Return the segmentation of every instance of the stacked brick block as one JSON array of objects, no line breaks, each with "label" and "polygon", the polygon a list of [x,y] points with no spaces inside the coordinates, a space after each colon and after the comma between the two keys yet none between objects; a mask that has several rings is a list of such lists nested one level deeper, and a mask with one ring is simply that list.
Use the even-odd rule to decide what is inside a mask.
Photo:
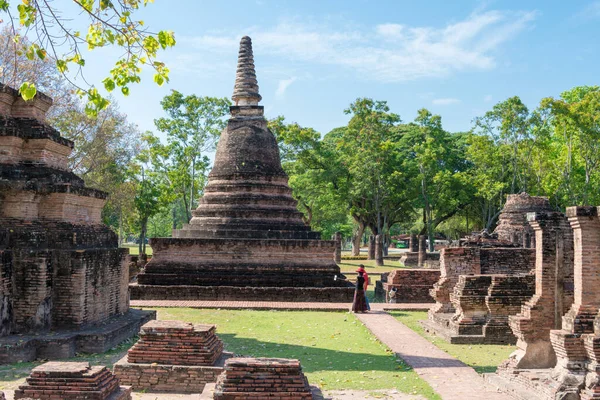
[{"label": "stacked brick block", "polygon": [[143,326],[140,333],[140,339],[128,352],[128,363],[153,363],[175,365],[213,365],[219,358],[223,351],[223,343],[216,335],[216,325],[207,325],[193,324],[180,321],[162,321],[156,320],[148,323]]},{"label": "stacked brick block", "polygon": [[[101,222],[101,212],[108,194],[85,186],[83,181],[69,170],[67,158],[73,147],[73,142],[61,137],[59,133],[45,122],[45,113],[53,102],[50,98],[39,92],[32,101],[24,102],[16,90],[0,84],[0,322],[0,345],[3,336],[33,333],[39,334],[53,330],[74,331],[104,323],[111,318],[125,313],[129,310],[128,271],[125,262],[126,250],[118,248],[117,235]],[[31,357],[24,359],[19,356],[12,357],[15,347],[0,346],[0,362],[30,360],[36,357],[35,351],[30,353]],[[75,354],[57,354],[64,357]]]},{"label": "stacked brick block", "polygon": [[225,369],[218,379],[214,394],[214,400],[235,400],[258,399],[289,400],[305,400],[312,399],[311,391],[307,380],[302,371],[299,360],[272,358],[231,358],[225,364]]},{"label": "stacked brick block", "polygon": [[207,383],[216,382],[218,376],[223,370],[223,343],[216,335],[216,327],[212,325],[193,324],[180,321],[166,321],[151,321],[143,326],[140,332],[140,339],[128,352],[127,356],[115,364],[114,371],[123,383],[131,386],[136,390],[189,393],[201,392]]},{"label": "stacked brick block", "polygon": [[433,299],[430,294],[430,290],[440,277],[440,271],[431,269],[401,269],[392,271],[388,276],[387,281],[382,285],[385,292],[386,298],[389,302],[389,293],[394,287],[396,290],[396,301],[399,303],[431,303]]},{"label": "stacked brick block", "polygon": [[[352,301],[353,289],[347,282],[333,279],[341,272],[332,256],[336,248],[336,241],[325,241],[304,222],[302,213],[297,210],[297,203],[288,184],[288,177],[282,167],[276,138],[268,128],[263,106],[258,105],[260,98],[257,85],[252,96],[242,101],[237,97],[248,89],[247,76],[255,76],[251,40],[247,36],[241,40],[237,71],[245,76],[244,80],[236,81],[234,92],[235,105],[230,107],[231,116],[217,146],[213,168],[209,175],[207,185],[190,222],[174,232],[172,238],[152,238],[153,258],[138,277],[138,285],[133,287],[131,295],[135,299],[205,299],[215,295],[228,296],[227,300],[244,300],[267,299],[294,301]],[[333,292],[332,296],[322,296],[324,292]]]},{"label": "stacked brick block", "polygon": [[25,384],[20,386],[15,392],[14,399],[21,399],[52,400],[56,399],[67,400],[131,400],[131,388],[120,386],[119,380],[104,366],[91,366],[86,362],[49,362],[33,369]]}]

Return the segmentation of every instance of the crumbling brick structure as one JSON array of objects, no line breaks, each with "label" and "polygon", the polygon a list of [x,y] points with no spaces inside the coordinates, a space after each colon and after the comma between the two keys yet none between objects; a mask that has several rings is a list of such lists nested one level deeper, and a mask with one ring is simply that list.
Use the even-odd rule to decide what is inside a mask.
[{"label": "crumbling brick structure", "polygon": [[419,268],[439,269],[440,252],[427,252],[427,236],[411,234],[409,244],[409,251],[402,253],[399,262],[405,266]]},{"label": "crumbling brick structure", "polygon": [[442,249],[440,258],[441,278],[433,287],[432,294],[437,303],[429,310],[429,320],[423,324],[429,331],[434,332],[454,343],[515,343],[516,339],[508,325],[508,317],[519,312],[522,304],[534,294],[534,279],[532,274],[535,266],[535,250],[530,247],[523,247],[524,242],[530,246],[536,242],[532,234],[533,230],[527,222],[527,212],[552,212],[547,198],[530,196],[524,193],[518,195],[509,195],[505,206],[500,216],[498,226],[492,235],[485,232],[467,237],[460,241],[460,247]]},{"label": "crumbling brick structure", "polygon": [[33,369],[25,384],[20,386],[15,392],[14,399],[60,400],[80,400],[84,399],[95,400],[131,400],[131,387],[120,386],[119,380],[104,366],[91,366],[86,362],[48,362]]},{"label": "crumbling brick structure", "polygon": [[298,360],[275,358],[233,358],[226,361],[225,366],[225,371],[219,376],[214,393],[214,400],[243,400],[255,398],[265,398],[277,400],[307,400],[313,398],[310,387]]},{"label": "crumbling brick structure", "polygon": [[430,293],[431,287],[440,279],[440,271],[433,269],[399,269],[391,272],[387,277],[386,282],[382,283],[385,296],[386,302],[390,302],[389,294],[392,288],[396,289],[395,302],[400,303],[429,303],[434,301]]},{"label": "crumbling brick structure", "polygon": [[193,324],[180,321],[162,321],[151,321],[143,326],[140,332],[140,340],[128,351],[128,355],[115,364],[114,371],[123,384],[131,386],[137,391],[196,393],[202,392],[207,383],[215,382],[223,370],[224,361],[232,355],[223,352],[223,342],[215,335],[216,327],[212,325]]},{"label": "crumbling brick structure", "polygon": [[[278,147],[275,137],[268,129],[263,107],[257,104],[260,100],[254,67],[251,41],[248,36],[241,39],[236,81],[233,97],[235,105],[230,108],[231,118],[221,135],[216,152],[214,166],[208,177],[208,183],[190,222],[181,229],[173,231],[173,238],[152,238],[153,258],[138,277],[138,285],[132,285],[132,299],[154,299],[206,298],[207,293],[231,293],[230,300],[254,300],[264,294],[282,296],[276,300],[303,301],[312,293],[311,301],[352,301],[353,290],[348,283],[333,278],[341,273],[332,256],[336,242],[320,240],[320,233],[312,231],[303,221],[288,183],[288,178],[281,165]],[[320,295],[325,290],[332,293],[327,296]],[[274,292],[271,288],[286,288]]]},{"label": "crumbling brick structure", "polygon": [[[84,181],[69,171],[67,158],[73,147],[73,142],[61,137],[59,133],[45,122],[45,114],[53,100],[39,92],[32,100],[25,102],[15,90],[0,83],[0,363],[22,360],[29,361],[38,357],[55,358],[74,356],[76,351],[105,351],[136,332],[142,320],[148,316],[147,312],[135,311],[129,312],[128,282],[129,276],[125,250],[118,248],[117,235],[101,222],[101,213],[107,194],[84,186]],[[101,324],[104,332],[94,345],[84,338],[75,339],[76,333]],[[62,337],[60,345],[49,345],[42,335],[48,331],[74,332],[69,338]],[[114,317],[128,313],[128,317],[117,321]],[[56,342],[55,334],[45,338]],[[17,335],[37,334],[35,338]]]}]

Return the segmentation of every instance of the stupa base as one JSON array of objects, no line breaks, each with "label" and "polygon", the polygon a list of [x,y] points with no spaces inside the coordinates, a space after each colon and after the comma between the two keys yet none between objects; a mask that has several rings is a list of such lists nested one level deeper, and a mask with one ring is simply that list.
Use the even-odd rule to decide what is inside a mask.
[{"label": "stupa base", "polygon": [[159,285],[146,285],[130,284],[131,300],[212,300],[235,301],[310,302],[348,303],[353,301],[354,287],[326,287],[322,288],[302,287],[246,287],[224,286],[189,286],[179,285],[175,286]]},{"label": "stupa base", "polygon": [[140,327],[150,320],[156,318],[156,311],[130,309],[126,314],[114,317],[102,324],[79,330],[63,330],[33,335],[8,335],[0,338],[0,365],[18,362],[29,362],[37,359],[56,360],[75,357],[76,353],[104,353],[124,341],[138,334]]}]

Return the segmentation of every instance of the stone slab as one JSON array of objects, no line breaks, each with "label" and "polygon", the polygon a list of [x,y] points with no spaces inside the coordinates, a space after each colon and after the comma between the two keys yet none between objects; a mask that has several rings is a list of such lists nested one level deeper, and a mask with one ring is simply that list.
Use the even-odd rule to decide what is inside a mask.
[{"label": "stone slab", "polygon": [[429,320],[422,321],[419,321],[425,331],[441,338],[447,342],[453,344],[516,344],[516,338],[505,341],[497,341],[495,337],[493,337],[482,335],[473,335],[457,334],[452,330]]}]

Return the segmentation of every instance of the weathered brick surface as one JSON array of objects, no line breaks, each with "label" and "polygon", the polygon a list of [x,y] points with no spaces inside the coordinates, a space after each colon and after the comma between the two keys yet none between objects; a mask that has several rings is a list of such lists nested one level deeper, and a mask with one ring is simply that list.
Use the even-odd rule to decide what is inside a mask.
[{"label": "weathered brick surface", "polygon": [[158,299],[169,300],[210,300],[253,301],[294,302],[332,302],[336,303],[351,302],[354,294],[354,287],[327,287],[323,288],[299,287],[252,287],[178,285],[176,290],[171,285],[142,285],[132,284],[130,287],[132,300],[154,300]]},{"label": "weathered brick surface", "polygon": [[223,371],[223,366],[194,366],[162,365],[154,363],[150,364],[138,364],[128,363],[125,357],[114,365],[114,373],[119,379],[122,385],[131,386],[134,391],[156,392],[179,393],[201,393],[207,383],[212,383],[216,382],[218,377]]},{"label": "weathered brick surface", "polygon": [[526,193],[507,195],[507,200],[499,217],[498,225],[494,231],[500,240],[511,242],[520,246],[527,242],[532,248],[535,247],[534,231],[527,221],[527,214],[534,212],[552,212],[553,210],[547,197],[541,197],[531,196]]},{"label": "weathered brick surface", "polygon": [[439,280],[440,274],[440,270],[426,269],[399,269],[393,271],[388,275],[385,283],[383,283],[383,289],[385,293],[386,302],[389,302],[389,293],[392,288],[397,288],[395,301],[399,303],[424,303],[433,302],[430,291],[434,284]]},{"label": "weathered brick surface", "polygon": [[153,363],[173,365],[213,365],[221,355],[223,351],[223,343],[216,335],[216,325],[209,325],[193,324],[180,321],[172,321],[163,320],[159,321],[150,321],[141,328],[139,341],[128,351],[128,363]]},{"label": "weathered brick surface", "polygon": [[[224,286],[247,288],[271,288],[302,287],[304,294],[311,294],[316,301],[322,292],[312,289],[349,287],[348,283],[333,278],[341,273],[332,256],[336,247],[336,242],[320,240],[320,234],[310,230],[303,220],[288,184],[288,178],[281,165],[277,141],[268,128],[263,107],[258,105],[260,98],[257,85],[254,94],[245,99],[237,96],[248,88],[248,77],[255,75],[250,38],[245,38],[241,44],[238,71],[243,71],[244,81],[237,82],[234,90],[236,105],[229,108],[231,116],[220,138],[215,155],[214,166],[209,175],[207,185],[189,224],[173,232],[173,238],[156,238],[151,240],[154,256],[138,278],[139,286],[131,292],[134,299],[177,299],[182,285],[196,285],[196,290],[184,289],[186,298],[196,293],[199,300],[216,293],[236,295],[236,291],[213,289]],[[287,291],[270,291],[270,295],[279,294],[289,296]],[[161,290],[166,286],[171,286],[173,290]]]},{"label": "weathered brick surface", "polygon": [[67,400],[104,400],[108,399],[121,400],[131,400],[131,389],[119,386],[119,380],[104,366],[91,366],[86,362],[49,362],[33,369],[25,384],[20,386],[15,392],[14,399],[27,399],[52,400],[56,399]]},{"label": "weathered brick surface", "polygon": [[312,395],[306,378],[302,372],[299,360],[275,358],[233,358],[226,361],[224,371],[218,378],[214,396],[215,400],[271,399],[284,400],[299,400],[312,399]]}]

